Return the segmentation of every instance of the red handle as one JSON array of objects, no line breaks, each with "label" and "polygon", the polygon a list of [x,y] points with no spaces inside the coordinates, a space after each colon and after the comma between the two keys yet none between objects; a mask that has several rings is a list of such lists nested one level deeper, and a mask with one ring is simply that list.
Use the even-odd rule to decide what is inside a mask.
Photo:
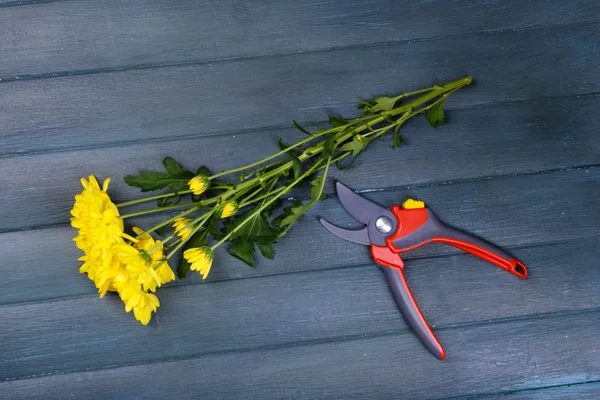
[{"label": "red handle", "polygon": [[474,255],[497,266],[502,269],[507,271],[517,276],[522,279],[526,279],[528,271],[523,263],[514,258],[511,258],[498,248],[493,251],[488,248],[492,245],[486,244],[486,248],[472,242],[478,242],[471,237],[469,242],[461,240],[457,238],[447,237],[433,237],[430,241],[444,243],[450,245]]},{"label": "red handle", "polygon": [[395,206],[391,209],[398,222],[396,232],[387,239],[389,247],[399,253],[413,250],[429,242],[440,242],[445,243],[472,254],[501,268],[523,279],[527,277],[528,272],[524,264],[496,246],[450,227],[440,221],[431,210],[425,208],[413,209],[406,209]]},{"label": "red handle", "polygon": [[393,252],[387,247],[372,245],[371,250],[374,260],[381,265],[394,296],[396,302],[410,326],[415,332],[419,338],[432,354],[442,360],[446,358],[445,351],[429,326],[415,300],[405,278],[403,271],[404,263],[398,254]]}]

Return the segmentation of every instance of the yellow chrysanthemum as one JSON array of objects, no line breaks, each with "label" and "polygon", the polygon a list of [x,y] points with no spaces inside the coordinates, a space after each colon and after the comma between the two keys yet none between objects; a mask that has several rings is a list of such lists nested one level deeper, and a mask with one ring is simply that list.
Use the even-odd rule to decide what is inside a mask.
[{"label": "yellow chrysanthemum", "polygon": [[206,245],[202,247],[189,249],[184,252],[184,258],[191,264],[190,267],[191,270],[197,271],[201,274],[203,279],[206,278],[210,270],[214,257],[214,253],[212,249]]},{"label": "yellow chrysanthemum", "polygon": [[175,279],[175,275],[173,271],[169,265],[165,261],[164,263],[157,268],[156,267],[156,272],[160,278],[162,283],[166,283],[174,280]]},{"label": "yellow chrysanthemum", "polygon": [[[175,276],[165,257],[163,245],[160,240],[156,240],[148,234],[138,239],[138,242],[133,245],[136,249],[148,252],[151,260],[151,267],[154,271],[151,276],[157,276],[161,284],[169,282],[175,279]],[[137,227],[132,227],[137,236],[144,232],[143,230]]]},{"label": "yellow chrysanthemum", "polygon": [[94,175],[90,175],[88,180],[82,178],[81,183],[84,191],[75,196],[75,202],[71,212],[71,225],[79,231],[74,240],[78,248],[84,252],[84,256],[79,259],[83,264],[80,269],[80,273],[87,273],[89,279],[93,281],[99,292],[100,297],[103,297],[108,290],[116,290],[112,284],[112,279],[121,266],[119,260],[114,257],[113,246],[125,243],[123,238],[130,237],[123,232],[123,221],[119,216],[119,211],[106,192],[111,179],[106,179],[101,189]]},{"label": "yellow chrysanthemum", "polygon": [[233,201],[229,201],[224,204],[221,215],[221,218],[227,218],[237,213],[239,206],[237,202]]},{"label": "yellow chrysanthemum", "polygon": [[150,262],[145,259],[140,252],[140,250],[126,244],[116,246],[115,251],[119,258],[125,266],[129,279],[135,281],[141,285],[144,290],[148,290],[154,292],[161,284],[161,280],[152,267]]},{"label": "yellow chrysanthemum", "polygon": [[105,180],[101,189],[95,177],[90,174],[89,181],[81,178],[81,183],[84,189],[81,193],[75,196],[75,202],[71,212],[71,225],[78,230],[78,234],[74,240],[79,248],[85,252],[95,248],[108,248],[115,244],[123,241],[123,231],[124,233],[123,221],[119,216],[119,211],[106,192],[111,179]]},{"label": "yellow chrysanthemum", "polygon": [[[135,239],[124,232],[124,225],[116,206],[111,200],[107,192],[110,179],[105,179],[102,189],[93,175],[81,180],[83,191],[75,197],[75,202],[71,212],[71,225],[79,231],[74,240],[77,246],[85,254],[78,259],[83,262],[80,272],[94,282],[100,297],[104,296],[107,291],[117,291],[125,306],[126,313],[133,311],[135,318],[145,325],[151,320],[151,312],[155,312],[160,305],[157,297],[147,291],[154,291],[162,284],[175,279],[173,271],[166,263],[162,243],[153,239],[149,234],[139,239]],[[144,231],[134,226],[133,231],[139,235]]]},{"label": "yellow chrysanthemum", "polygon": [[176,218],[173,224],[173,230],[174,228],[176,234],[182,238],[184,240],[190,236],[193,232],[193,228],[191,224],[192,220],[185,218]]},{"label": "yellow chrysanthemum", "polygon": [[133,311],[134,317],[144,325],[148,324],[151,318],[151,313],[156,311],[160,304],[158,298],[153,294],[143,291],[139,283],[129,280],[124,276],[118,276],[115,284],[118,290],[120,298],[125,304],[125,311],[129,312]]},{"label": "yellow chrysanthemum", "polygon": [[202,194],[204,192],[208,189],[210,185],[210,181],[208,177],[204,175],[198,175],[189,180],[188,185],[193,194],[198,195]]}]

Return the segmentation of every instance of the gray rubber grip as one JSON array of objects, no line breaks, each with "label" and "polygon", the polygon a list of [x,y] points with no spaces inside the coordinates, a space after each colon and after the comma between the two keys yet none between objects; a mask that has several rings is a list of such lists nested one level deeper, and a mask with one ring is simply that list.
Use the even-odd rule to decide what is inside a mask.
[{"label": "gray rubber grip", "polygon": [[396,302],[410,326],[431,353],[441,360],[445,359],[445,353],[443,348],[433,333],[423,316],[411,293],[403,273],[400,269],[390,267],[382,266],[384,272],[391,289],[394,295]]}]

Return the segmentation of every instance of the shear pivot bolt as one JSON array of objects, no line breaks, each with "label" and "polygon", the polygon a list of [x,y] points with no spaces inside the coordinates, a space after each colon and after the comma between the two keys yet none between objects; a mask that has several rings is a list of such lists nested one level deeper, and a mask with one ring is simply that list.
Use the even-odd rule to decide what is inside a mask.
[{"label": "shear pivot bolt", "polygon": [[380,233],[385,234],[389,233],[392,230],[393,226],[391,219],[387,217],[383,216],[377,219],[375,224],[376,228]]}]

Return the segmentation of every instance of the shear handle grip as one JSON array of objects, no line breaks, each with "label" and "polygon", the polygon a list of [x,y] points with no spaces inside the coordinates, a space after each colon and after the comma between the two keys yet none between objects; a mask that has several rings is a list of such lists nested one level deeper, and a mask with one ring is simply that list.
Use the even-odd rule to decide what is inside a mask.
[{"label": "shear handle grip", "polygon": [[412,329],[423,343],[433,355],[442,360],[446,358],[444,350],[442,346],[437,339],[426,321],[414,299],[406,280],[402,270],[397,268],[384,266],[382,267],[397,304]]},{"label": "shear handle grip", "polygon": [[437,227],[435,234],[430,241],[435,242],[439,242],[447,244],[474,255],[497,266],[498,267],[511,273],[523,279],[527,278],[527,270],[524,264],[513,257],[504,251],[489,243],[449,227],[441,225]]},{"label": "shear handle grip", "polygon": [[384,272],[397,304],[412,329],[427,348],[433,354],[438,358],[443,360],[446,356],[443,348],[433,333],[421,312],[416,302],[406,281],[403,271],[404,263],[399,254],[392,251],[386,246],[371,245],[371,252],[374,260],[381,268]]}]

